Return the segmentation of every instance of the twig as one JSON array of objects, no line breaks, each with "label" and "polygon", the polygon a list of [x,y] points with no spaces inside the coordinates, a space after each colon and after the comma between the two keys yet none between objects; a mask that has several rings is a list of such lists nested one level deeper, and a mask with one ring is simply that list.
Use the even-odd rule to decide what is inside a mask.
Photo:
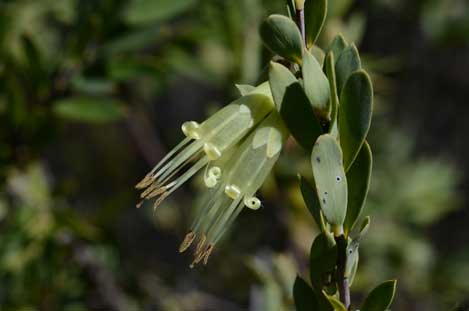
[{"label": "twig", "polygon": [[305,25],[304,12],[304,8],[297,10],[296,11],[296,21],[301,33],[304,45],[306,46],[306,40]]},{"label": "twig", "polygon": [[338,252],[337,267],[337,281],[339,289],[339,296],[341,301],[347,309],[350,307],[350,295],[349,282],[345,275],[346,262],[347,256],[346,251],[347,243],[344,235],[342,234],[334,239],[336,240]]}]

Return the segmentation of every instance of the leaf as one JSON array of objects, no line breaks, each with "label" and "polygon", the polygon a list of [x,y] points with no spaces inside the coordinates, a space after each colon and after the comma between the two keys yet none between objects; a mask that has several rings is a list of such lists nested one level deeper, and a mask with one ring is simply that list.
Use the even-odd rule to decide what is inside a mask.
[{"label": "leaf", "polygon": [[62,118],[71,120],[88,122],[101,123],[118,120],[124,117],[125,113],[124,107],[117,101],[112,99],[106,98],[82,97],[72,97],[70,98],[63,99],[54,103],[53,110],[55,114]]},{"label": "leaf", "polygon": [[356,158],[365,140],[371,124],[373,101],[373,92],[371,80],[365,71],[359,70],[351,75],[345,85],[340,97],[339,118],[339,123],[340,141],[344,156],[344,166],[346,171],[348,171]]},{"label": "leaf", "polygon": [[295,139],[306,151],[310,152],[315,141],[322,132],[321,127],[314,114],[313,110],[305,93],[300,84],[287,68],[282,65],[275,63],[271,63],[269,74],[269,80],[275,104],[292,135]]},{"label": "leaf", "polygon": [[331,112],[329,132],[332,135],[337,139],[339,134],[338,131],[337,119],[338,114],[339,102],[337,88],[335,70],[335,65],[334,54],[331,50],[326,56],[325,63],[325,70],[329,81],[330,91],[330,106]]},{"label": "leaf", "polygon": [[293,290],[293,294],[295,305],[297,311],[303,311],[318,310],[318,304],[316,296],[312,288],[299,276],[297,276],[294,283]]},{"label": "leaf", "polygon": [[236,88],[237,88],[241,96],[247,95],[248,94],[255,89],[255,87],[250,85],[240,84],[236,84]]},{"label": "leaf", "polygon": [[158,1],[150,0],[132,0],[126,10],[125,20],[130,24],[139,25],[157,22],[174,17],[176,15],[186,10],[196,2],[195,0],[156,0]]},{"label": "leaf", "polygon": [[303,176],[299,176],[300,187],[303,199],[309,211],[313,217],[319,228],[321,225],[321,214],[320,216],[321,209],[319,201],[317,195],[316,191],[315,186],[310,184]]},{"label": "leaf", "polygon": [[317,114],[325,119],[329,119],[330,109],[329,101],[330,93],[330,89],[329,82],[316,58],[309,52],[305,51],[303,55],[303,63],[302,68],[304,87],[305,92],[312,105],[314,110]]},{"label": "leaf", "polygon": [[347,200],[347,181],[342,163],[342,152],[335,138],[329,134],[324,134],[318,138],[314,146],[311,157],[312,168],[318,196],[323,213],[329,223],[333,225],[339,226],[343,224],[346,216]]},{"label": "leaf", "polygon": [[359,241],[355,240],[354,240],[349,243],[349,244],[346,249],[346,260],[345,271],[344,275],[345,277],[350,279],[355,268],[356,271],[356,266],[358,262],[359,248]]},{"label": "leaf", "polygon": [[325,53],[321,48],[315,45],[309,49],[309,52],[314,56],[321,67],[323,66],[326,54]]},{"label": "leaf", "polygon": [[287,88],[280,112],[290,132],[295,139],[307,152],[311,151],[315,141],[322,132],[321,127],[315,116],[312,108],[299,82],[297,82]]},{"label": "leaf", "polygon": [[323,232],[316,237],[311,247],[310,254],[310,276],[312,284],[314,288],[320,291],[325,284],[327,279],[326,276],[334,271],[337,261],[337,247],[334,239],[332,235],[328,232]]},{"label": "leaf", "polygon": [[353,228],[364,206],[368,192],[371,178],[372,166],[372,153],[369,144],[365,141],[356,159],[350,169],[346,174],[348,183],[348,204],[346,217],[344,225],[344,230],[346,237],[348,234]]},{"label": "leaf", "polygon": [[273,52],[281,56],[290,61],[301,64],[302,58],[303,44],[300,32],[296,24],[292,20],[285,16],[279,15],[271,15],[260,25],[260,35],[265,45]]},{"label": "leaf", "polygon": [[344,49],[338,56],[335,69],[337,82],[338,92],[340,93],[346,82],[351,74],[361,68],[361,62],[358,51],[355,45],[351,43],[351,45]]},{"label": "leaf", "polygon": [[325,294],[326,297],[329,301],[333,307],[335,311],[348,311],[347,309],[340,300],[339,301],[336,297]]},{"label": "leaf", "polygon": [[337,60],[340,55],[343,51],[348,45],[348,44],[345,39],[341,34],[338,34],[333,40],[327,50],[327,52],[333,52],[335,59]]},{"label": "leaf", "polygon": [[396,280],[391,280],[383,283],[377,286],[368,296],[365,300],[362,306],[361,311],[383,311],[388,310],[394,298],[396,287]]},{"label": "leaf", "polygon": [[326,19],[327,15],[327,0],[307,0],[305,3],[304,13],[305,15],[305,21],[306,39],[308,48],[312,46],[318,38],[320,34]]},{"label": "leaf", "polygon": [[272,62],[271,61],[269,71],[269,82],[275,104],[278,110],[280,111],[285,95],[287,88],[298,81],[292,73],[284,66],[278,63]]}]

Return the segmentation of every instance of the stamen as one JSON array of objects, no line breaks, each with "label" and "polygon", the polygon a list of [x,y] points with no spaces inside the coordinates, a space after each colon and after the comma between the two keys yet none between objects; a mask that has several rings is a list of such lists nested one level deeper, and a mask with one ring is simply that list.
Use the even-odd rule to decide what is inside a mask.
[{"label": "stamen", "polygon": [[221,228],[213,235],[212,244],[216,244],[224,234],[231,226],[232,224],[239,215],[242,210],[243,210],[244,206],[245,205],[241,202],[236,208],[236,210],[231,214],[229,218]]},{"label": "stamen", "polygon": [[249,208],[253,210],[256,210],[260,208],[261,206],[261,201],[256,197],[251,197],[249,198],[245,198],[244,200],[244,204]]},{"label": "stamen", "polygon": [[143,199],[142,201],[141,201],[137,204],[136,205],[137,210],[139,208],[143,205],[144,201]]},{"label": "stamen", "polygon": [[155,190],[156,189],[161,189],[159,188],[158,188],[158,184],[156,183],[151,184],[147,189],[146,189],[141,193],[140,198],[144,198],[149,194]]},{"label": "stamen", "polygon": [[144,198],[148,200],[149,200],[165,192],[168,188],[167,186],[163,186],[163,187],[156,189],[150,193]]},{"label": "stamen", "polygon": [[[194,141],[183,150],[175,156],[172,160],[167,163],[160,169],[154,174],[153,179],[155,179],[164,174],[167,173],[166,176],[170,174],[175,170],[182,164],[184,163],[200,150],[203,146],[202,142],[198,141]],[[161,180],[165,178],[165,177],[159,179]],[[169,171],[169,173],[166,172]]]},{"label": "stamen", "polygon": [[224,227],[226,223],[230,218],[230,217],[240,204],[244,204],[243,203],[240,198],[231,202],[231,203],[227,209],[222,211],[217,219],[213,222],[211,227],[207,234],[208,240],[209,238],[210,244],[213,240],[213,237]]},{"label": "stamen", "polygon": [[135,187],[137,189],[141,189],[145,188],[153,182],[153,177],[152,179],[151,174],[147,174]]},{"label": "stamen", "polygon": [[165,192],[154,202],[153,207],[154,210],[164,201],[169,194],[168,192]]},{"label": "stamen", "polygon": [[206,237],[207,238],[205,234],[203,234],[199,242],[196,247],[196,250],[194,256],[197,257],[201,253],[206,241]]},{"label": "stamen", "polygon": [[204,254],[203,261],[204,265],[207,265],[209,257],[213,250],[214,246],[213,244],[209,244],[208,248],[207,249]]},{"label": "stamen", "polygon": [[238,198],[240,196],[241,192],[241,191],[237,186],[233,185],[227,185],[225,188],[225,193],[226,195],[234,200]]},{"label": "stamen", "polygon": [[200,126],[197,122],[193,121],[189,121],[182,124],[181,128],[185,136],[196,140],[201,139]]},{"label": "stamen", "polygon": [[213,161],[216,160],[220,158],[222,154],[220,150],[214,145],[210,143],[205,143],[203,148],[204,150],[204,151],[209,158],[209,159]]},{"label": "stamen", "polygon": [[191,140],[190,138],[185,138],[175,147],[169,152],[166,155],[163,159],[159,161],[157,165],[148,173],[144,179],[144,181],[147,177],[151,180],[154,180],[153,175],[159,168],[181,149],[187,145]]},{"label": "stamen", "polygon": [[196,235],[194,232],[190,231],[185,237],[183,242],[181,244],[179,248],[179,252],[181,253],[187,250],[190,246],[194,240],[196,236]]},{"label": "stamen", "polygon": [[[172,193],[176,190],[184,183],[194,175],[206,165],[207,165],[208,161],[209,161],[207,157],[204,157],[201,159],[187,171],[181,176],[177,179],[171,184],[171,189],[169,190],[168,195]],[[168,185],[167,188],[170,188]]]}]

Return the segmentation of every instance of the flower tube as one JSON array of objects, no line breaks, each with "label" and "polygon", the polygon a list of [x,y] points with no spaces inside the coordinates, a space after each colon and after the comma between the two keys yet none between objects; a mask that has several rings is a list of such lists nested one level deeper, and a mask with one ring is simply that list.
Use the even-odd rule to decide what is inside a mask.
[{"label": "flower tube", "polygon": [[261,202],[255,195],[271,171],[279,156],[283,144],[288,136],[288,132],[279,114],[274,110],[249,136],[239,147],[234,149],[228,161],[222,164],[220,170],[225,172],[217,186],[209,194],[195,219],[190,232],[186,236],[180,247],[180,252],[186,251],[198,236],[198,241],[192,266],[202,261],[206,263],[215,245],[230,226],[245,206],[254,210],[260,208]]},{"label": "flower tube", "polygon": [[[205,167],[211,162],[221,158],[226,151],[236,144],[257,124],[265,118],[267,114],[273,110],[274,105],[270,95],[265,91],[265,87],[260,86],[252,92],[242,97],[223,108],[201,124],[194,121],[185,122],[182,126],[182,130],[186,138],[172,150],[137,184],[136,188],[142,190],[141,197],[142,201],[136,205],[141,206],[145,200],[156,198],[154,205],[154,209],[168,196],[199,171]],[[213,169],[207,172],[209,177],[206,181],[207,187],[214,187],[223,172]]]}]

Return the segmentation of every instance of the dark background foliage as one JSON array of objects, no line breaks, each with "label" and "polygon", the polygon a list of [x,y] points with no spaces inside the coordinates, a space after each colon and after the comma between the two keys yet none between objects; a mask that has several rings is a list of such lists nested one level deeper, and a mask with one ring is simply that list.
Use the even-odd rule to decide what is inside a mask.
[{"label": "dark background foliage", "polygon": [[[229,310],[281,310],[292,307],[291,290],[296,271],[306,274],[309,248],[316,230],[304,207],[297,184],[296,171],[308,175],[308,161],[294,142],[289,143],[272,177],[263,188],[264,207],[257,212],[243,212],[206,267],[190,270],[190,259],[176,252],[188,226],[199,186],[197,181],[181,190],[156,211],[134,208],[138,196],[132,187],[181,137],[180,124],[186,120],[203,120],[209,113],[237,97],[234,83],[256,83],[269,56],[256,33],[260,21],[270,13],[284,12],[283,1],[151,0],[12,0],[0,1],[0,306],[5,310],[29,309],[56,310],[153,310],[218,309]],[[375,117],[370,138],[375,155],[373,183],[366,213],[372,216],[372,227],[361,250],[363,254],[353,290],[353,305],[381,280],[395,278],[399,281],[395,310],[442,310],[464,303],[469,291],[469,230],[467,157],[469,66],[469,6],[464,0],[374,1],[331,1],[327,27],[319,42],[325,47],[337,31],[358,44],[366,67],[372,72],[376,93]]]}]

